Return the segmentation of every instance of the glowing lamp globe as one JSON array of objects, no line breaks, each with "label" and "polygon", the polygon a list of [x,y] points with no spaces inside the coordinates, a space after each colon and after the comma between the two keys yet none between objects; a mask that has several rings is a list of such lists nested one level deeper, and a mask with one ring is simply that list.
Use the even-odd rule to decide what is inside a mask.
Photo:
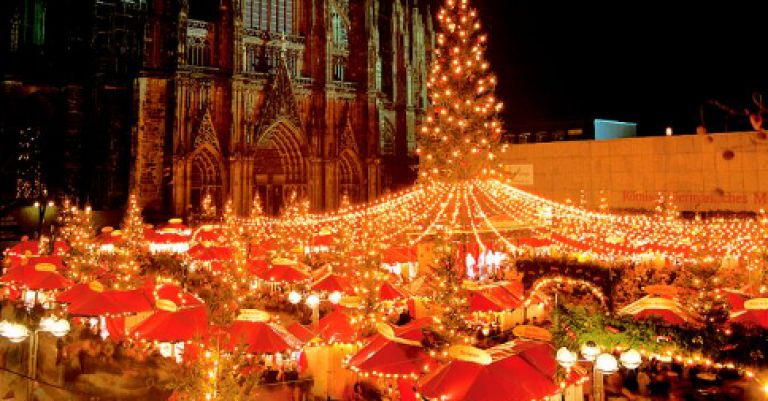
[{"label": "glowing lamp globe", "polygon": [[24,341],[28,337],[30,333],[26,326],[20,324],[14,323],[10,323],[4,327],[2,335],[7,338],[10,342],[15,343],[20,343]]},{"label": "glowing lamp globe", "polygon": [[605,375],[609,375],[614,373],[618,371],[619,367],[618,362],[614,356],[607,353],[603,353],[598,356],[595,361],[595,368],[600,372]]},{"label": "glowing lamp globe", "polygon": [[301,301],[301,296],[298,292],[294,291],[291,291],[288,296],[288,301],[292,304],[296,305],[297,304]]},{"label": "glowing lamp globe", "polygon": [[342,297],[342,295],[340,292],[336,291],[334,291],[328,296],[328,300],[333,304],[337,304],[341,301]]},{"label": "glowing lamp globe", "polygon": [[642,362],[641,356],[639,352],[633,349],[629,349],[620,355],[620,361],[623,366],[628,369],[635,369],[639,367]]},{"label": "glowing lamp globe", "polygon": [[41,320],[40,325],[40,330],[46,331],[50,333],[54,336],[58,338],[66,336],[69,332],[71,327],[69,322],[65,319],[59,319],[55,317],[46,317]]},{"label": "glowing lamp globe", "polygon": [[594,361],[601,352],[600,348],[592,341],[587,341],[581,348],[581,353],[584,358],[589,361]]},{"label": "glowing lamp globe", "polygon": [[577,355],[573,352],[567,349],[566,347],[562,347],[557,351],[556,355],[556,359],[559,364],[566,369],[570,368],[576,364],[577,360]]},{"label": "glowing lamp globe", "polygon": [[312,294],[307,297],[306,301],[306,305],[310,307],[310,308],[314,308],[318,306],[320,302],[320,298],[316,294]]}]

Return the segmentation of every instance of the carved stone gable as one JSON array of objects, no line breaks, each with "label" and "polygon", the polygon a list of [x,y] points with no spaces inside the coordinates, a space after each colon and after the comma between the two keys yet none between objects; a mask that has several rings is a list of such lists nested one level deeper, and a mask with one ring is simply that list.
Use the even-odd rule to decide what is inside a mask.
[{"label": "carved stone gable", "polygon": [[263,135],[269,127],[279,120],[288,120],[298,128],[302,127],[295,98],[293,91],[293,85],[284,58],[281,58],[274,74],[258,124],[255,130],[256,143],[259,143]]},{"label": "carved stone gable", "polygon": [[353,150],[356,154],[358,151],[358,146],[355,137],[351,122],[348,118],[344,128],[341,137],[340,148],[341,150],[348,149]]},{"label": "carved stone gable", "polygon": [[221,149],[217,135],[211,118],[210,109],[206,109],[196,134],[194,141],[194,150],[205,144],[209,144],[217,150],[221,151]]}]

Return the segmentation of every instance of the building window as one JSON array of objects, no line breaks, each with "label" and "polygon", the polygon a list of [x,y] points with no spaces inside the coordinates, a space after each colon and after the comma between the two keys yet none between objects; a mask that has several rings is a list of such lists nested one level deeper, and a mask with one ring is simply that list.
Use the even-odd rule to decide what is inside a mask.
[{"label": "building window", "polygon": [[210,47],[207,39],[199,37],[189,37],[187,41],[187,65],[205,67],[210,66]]},{"label": "building window", "polygon": [[294,4],[293,0],[245,0],[245,4],[243,10],[243,18],[245,29],[255,29],[277,33],[292,34],[293,32]]}]

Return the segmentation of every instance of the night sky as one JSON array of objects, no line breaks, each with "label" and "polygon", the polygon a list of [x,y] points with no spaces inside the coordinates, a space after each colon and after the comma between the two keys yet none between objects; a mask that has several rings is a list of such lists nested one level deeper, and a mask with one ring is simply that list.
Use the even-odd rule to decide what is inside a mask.
[{"label": "night sky", "polygon": [[[689,5],[671,1],[611,2],[609,6],[580,1],[563,2],[500,0],[474,0],[489,35],[489,57],[500,81],[497,93],[505,103],[505,120],[510,130],[518,126],[535,126],[541,121],[590,121],[596,117],[638,122],[639,135],[662,135],[665,126],[673,126],[676,133],[693,133],[698,125],[701,106],[713,99],[740,111],[749,106],[756,109],[751,99],[754,91],[761,91],[768,101],[768,65],[766,61],[767,15],[751,5],[736,1]],[[709,132],[720,132],[725,128],[726,113],[717,108],[706,106],[704,112]],[[745,118],[728,118],[729,130],[746,129],[749,125]]]}]

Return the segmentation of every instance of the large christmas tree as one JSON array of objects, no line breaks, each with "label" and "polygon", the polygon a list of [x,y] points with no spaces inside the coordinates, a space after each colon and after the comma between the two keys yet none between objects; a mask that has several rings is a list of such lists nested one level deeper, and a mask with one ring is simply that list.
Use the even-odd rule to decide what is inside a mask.
[{"label": "large christmas tree", "polygon": [[496,116],[503,105],[494,97],[494,89],[497,82],[496,77],[491,73],[489,64],[484,58],[487,36],[482,32],[477,11],[469,6],[469,0],[446,0],[445,5],[438,13],[438,19],[441,30],[437,37],[437,46],[428,84],[431,105],[423,122],[419,135],[420,175],[422,179],[459,180],[475,178],[497,172],[495,168],[496,148],[502,132],[501,124]]}]

